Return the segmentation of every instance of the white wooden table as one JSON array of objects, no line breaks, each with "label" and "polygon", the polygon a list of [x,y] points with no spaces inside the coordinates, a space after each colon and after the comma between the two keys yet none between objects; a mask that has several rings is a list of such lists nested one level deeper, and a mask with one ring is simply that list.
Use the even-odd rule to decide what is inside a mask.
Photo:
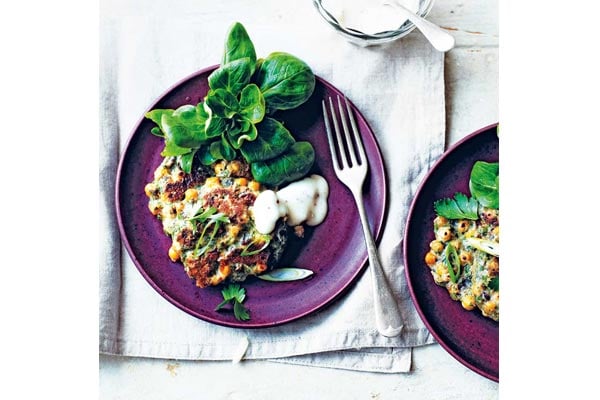
[{"label": "white wooden table", "polygon": [[[413,355],[413,371],[409,374],[380,374],[297,366],[270,362],[246,361],[241,363],[185,361],[116,357],[100,355],[100,399],[233,399],[382,399],[473,399],[482,400],[498,398],[498,384],[476,374],[459,363],[438,344],[414,349]],[[473,0],[437,0],[428,19],[449,30],[456,37],[456,47],[446,54],[445,66],[447,129],[447,145],[482,127],[498,121],[498,0],[485,1]]]}]

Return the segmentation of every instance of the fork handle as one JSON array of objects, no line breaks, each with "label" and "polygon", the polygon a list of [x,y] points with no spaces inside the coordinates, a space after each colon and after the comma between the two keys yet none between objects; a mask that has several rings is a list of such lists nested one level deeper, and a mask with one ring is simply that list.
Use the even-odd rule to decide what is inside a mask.
[{"label": "fork handle", "polygon": [[394,337],[400,335],[403,325],[402,318],[395,298],[386,277],[380,262],[376,245],[372,236],[361,193],[357,193],[353,191],[357,206],[363,231],[369,259],[369,268],[371,272],[373,297],[374,302],[376,327],[381,335],[388,337]]}]

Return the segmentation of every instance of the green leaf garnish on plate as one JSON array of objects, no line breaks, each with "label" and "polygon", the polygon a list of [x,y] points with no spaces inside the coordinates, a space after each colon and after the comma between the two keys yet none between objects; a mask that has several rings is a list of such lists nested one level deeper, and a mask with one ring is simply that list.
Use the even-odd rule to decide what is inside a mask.
[{"label": "green leaf garnish on plate", "polygon": [[472,195],[482,206],[491,208],[499,209],[499,163],[489,163],[482,161],[477,161],[473,166],[470,177],[469,186]]},{"label": "green leaf garnish on plate", "polygon": [[242,304],[246,297],[246,293],[245,289],[236,284],[230,284],[221,291],[224,300],[215,308],[215,312],[220,310],[230,303],[233,304],[233,309],[234,315],[236,319],[242,321],[246,321],[250,319],[249,310]]},{"label": "green leaf garnish on plate", "polygon": [[461,219],[478,220],[478,202],[473,198],[468,198],[464,193],[456,193],[453,199],[446,198],[439,200],[434,203],[434,209],[438,215],[450,219]]}]

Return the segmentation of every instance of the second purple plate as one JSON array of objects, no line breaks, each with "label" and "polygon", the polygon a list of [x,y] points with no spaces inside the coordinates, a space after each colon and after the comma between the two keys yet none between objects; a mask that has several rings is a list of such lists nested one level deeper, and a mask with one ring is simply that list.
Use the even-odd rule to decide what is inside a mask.
[{"label": "second purple plate", "polygon": [[499,142],[497,134],[497,123],[469,135],[447,150],[431,169],[414,197],[408,217],[405,233],[404,249],[405,272],[413,301],[423,321],[440,345],[459,361],[472,370],[494,381],[499,380],[499,323],[483,316],[479,310],[469,311],[464,310],[460,303],[451,299],[446,289],[435,284],[430,272],[424,261],[425,255],[429,249],[429,243],[434,240],[433,221],[436,216],[433,205],[434,201],[444,198],[452,198],[457,191],[469,195],[469,181],[471,169],[476,161],[499,162]]},{"label": "second purple plate", "polygon": [[[241,284],[247,291],[246,307],[251,311],[251,319],[246,322],[237,321],[231,313],[214,311],[215,306],[221,302],[221,287],[199,288],[187,276],[181,264],[171,262],[167,255],[171,240],[163,233],[161,224],[148,210],[144,186],[152,180],[153,172],[160,163],[163,140],[149,133],[154,123],[142,117],[134,129],[122,156],[118,169],[116,191],[117,217],[122,240],[138,270],[151,286],[167,300],[182,310],[205,321],[231,327],[254,328],[274,326],[295,320],[321,309],[340,296],[358,277],[366,263],[367,254],[357,210],[351,194],[337,179],[333,171],[322,114],[321,99],[344,95],[322,78],[317,78],[315,90],[310,99],[297,109],[277,114],[298,140],[307,140],[315,147],[316,159],[312,172],[322,175],[330,185],[329,211],[325,221],[317,227],[307,229],[304,240],[292,240],[280,262],[280,266],[291,266],[313,270],[314,274],[309,280],[283,283],[267,282],[252,278]],[[384,220],[386,204],[386,178],[381,155],[373,132],[360,112],[352,105],[359,128],[362,134],[371,172],[364,186],[365,206],[375,235],[379,236]],[[210,67],[193,74],[175,85],[148,108],[176,108],[185,104],[196,104],[203,99],[208,89],[207,77],[215,67]]]}]

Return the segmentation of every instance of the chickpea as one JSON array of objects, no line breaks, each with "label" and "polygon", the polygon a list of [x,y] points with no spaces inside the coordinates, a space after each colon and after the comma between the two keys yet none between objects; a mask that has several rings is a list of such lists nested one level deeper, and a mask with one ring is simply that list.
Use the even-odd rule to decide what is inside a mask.
[{"label": "chickpea", "polygon": [[231,225],[229,228],[229,234],[232,238],[236,238],[240,231],[240,226],[236,225]]},{"label": "chickpea", "polygon": [[210,177],[206,179],[205,184],[208,186],[216,186],[220,185],[220,179],[217,177]]},{"label": "chickpea", "polygon": [[178,172],[173,172],[172,177],[173,181],[176,182],[181,182],[183,179],[185,175],[185,172],[181,171],[176,171]]},{"label": "chickpea", "polygon": [[174,246],[171,246],[169,249],[168,254],[169,258],[174,262],[175,262],[179,259],[181,255],[181,251]]},{"label": "chickpea", "polygon": [[447,285],[447,289],[451,296],[452,297],[454,298],[459,294],[460,290],[457,283],[450,283]]},{"label": "chickpea", "polygon": [[219,265],[219,275],[220,275],[225,278],[231,274],[231,268],[229,264],[223,264]]},{"label": "chickpea", "polygon": [[191,188],[190,188],[185,191],[185,200],[189,202],[190,201],[194,201],[198,199],[198,193],[197,189]]},{"label": "chickpea", "polygon": [[149,205],[149,209],[154,216],[158,215],[162,211],[162,207],[160,205],[150,204]]},{"label": "chickpea", "polygon": [[436,238],[444,242],[447,242],[452,239],[452,232],[450,227],[446,226],[444,227],[440,227],[436,232]]},{"label": "chickpea", "polygon": [[156,184],[152,183],[149,183],[145,186],[144,191],[145,189],[145,194],[149,197],[155,197],[158,188],[157,188]]},{"label": "chickpea", "polygon": [[445,217],[439,216],[437,216],[434,220],[434,227],[436,227],[436,228],[448,225],[448,221]]},{"label": "chickpea", "polygon": [[484,208],[481,213],[481,215],[486,222],[491,223],[496,221],[498,217],[498,213],[497,210],[490,208]]},{"label": "chickpea", "polygon": [[438,240],[435,240],[430,243],[430,248],[433,252],[438,253],[438,254],[442,252],[444,248],[444,246],[442,242]]},{"label": "chickpea", "polygon": [[248,183],[248,187],[252,190],[255,191],[259,191],[261,186],[259,182],[255,181],[251,181]]},{"label": "chickpea", "polygon": [[459,220],[457,224],[457,228],[456,228],[458,232],[463,233],[467,231],[469,229],[470,225],[469,221],[465,220]]},{"label": "chickpea", "polygon": [[459,256],[460,262],[463,266],[470,263],[472,260],[472,256],[471,252],[464,250],[462,251],[460,251]]},{"label": "chickpea", "polygon": [[497,275],[499,271],[499,262],[497,258],[495,257],[488,261],[486,266],[490,275],[493,276]]},{"label": "chickpea", "polygon": [[475,298],[472,294],[468,294],[462,297],[461,303],[462,307],[467,310],[473,310],[475,307]]},{"label": "chickpea", "polygon": [[241,164],[239,161],[235,160],[233,161],[232,161],[227,165],[227,169],[231,174],[235,174],[241,171]]},{"label": "chickpea", "polygon": [[167,168],[163,167],[164,168],[157,169],[154,174],[154,178],[157,179],[159,179],[168,174],[168,172],[169,172]]},{"label": "chickpea", "polygon": [[433,266],[436,262],[437,260],[437,256],[431,251],[427,253],[425,257],[425,262],[429,267]]},{"label": "chickpea", "polygon": [[245,178],[239,178],[235,180],[235,181],[238,186],[247,186],[248,184],[248,180]]},{"label": "chickpea", "polygon": [[495,311],[496,307],[496,303],[492,301],[486,301],[482,306],[482,311],[485,315],[489,315]]},{"label": "chickpea", "polygon": [[477,284],[472,287],[472,292],[474,296],[480,296],[483,292],[483,287],[481,284]]},{"label": "chickpea", "polygon": [[445,264],[441,262],[437,262],[433,270],[433,276],[436,283],[445,283],[449,281],[449,274],[448,269]]},{"label": "chickpea", "polygon": [[220,175],[224,170],[226,165],[226,161],[223,160],[215,164],[214,169],[216,175]]},{"label": "chickpea", "polygon": [[267,265],[263,263],[260,263],[256,265],[255,270],[256,268],[256,273],[261,273],[266,271],[267,269]]}]

